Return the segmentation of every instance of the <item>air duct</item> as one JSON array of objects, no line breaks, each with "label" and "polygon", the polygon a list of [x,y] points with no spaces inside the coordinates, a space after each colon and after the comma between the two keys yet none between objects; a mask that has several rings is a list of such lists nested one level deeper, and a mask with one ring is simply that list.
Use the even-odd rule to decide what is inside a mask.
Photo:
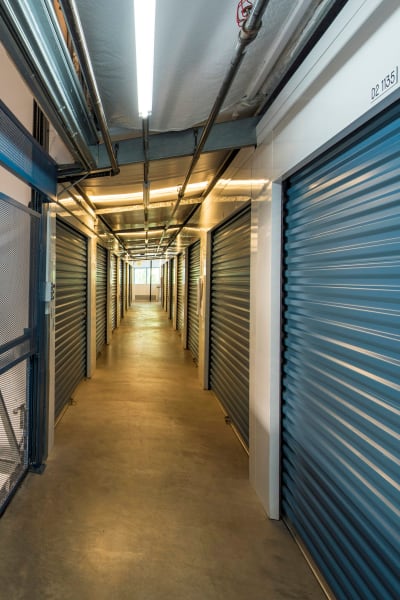
[{"label": "air duct", "polygon": [[76,160],[87,170],[96,169],[96,164],[88,146],[98,144],[98,137],[93,121],[90,116],[82,90],[67,49],[52,4],[51,0],[2,0],[0,4],[0,31],[2,42],[43,110],[51,121]]},{"label": "air duct", "polygon": [[111,163],[112,174],[116,175],[120,172],[111,139],[100,95],[91,62],[82,26],[76,5],[74,0],[59,0],[62,11],[73,42],[92,102],[94,111],[102,134],[104,143]]}]

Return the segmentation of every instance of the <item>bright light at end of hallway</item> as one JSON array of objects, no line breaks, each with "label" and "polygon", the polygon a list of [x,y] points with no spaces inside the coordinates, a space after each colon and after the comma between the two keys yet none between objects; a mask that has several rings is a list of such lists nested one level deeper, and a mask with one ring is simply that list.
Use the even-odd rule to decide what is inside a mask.
[{"label": "bright light at end of hallway", "polygon": [[155,20],[156,0],[134,0],[135,35],[136,51],[136,64],[137,76],[138,98],[138,106],[139,116],[146,118],[152,113],[153,79],[154,51],[155,25]]}]

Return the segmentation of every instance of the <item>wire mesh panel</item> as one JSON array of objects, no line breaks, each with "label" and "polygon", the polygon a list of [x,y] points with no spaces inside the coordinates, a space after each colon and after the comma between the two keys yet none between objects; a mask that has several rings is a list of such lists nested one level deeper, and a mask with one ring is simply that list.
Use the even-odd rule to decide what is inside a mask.
[{"label": "wire mesh panel", "polygon": [[37,351],[36,329],[37,325],[37,279],[39,215],[20,205],[4,195],[0,194],[0,378],[0,512],[3,510],[16,485],[27,470],[28,462],[28,450],[31,362],[31,358]]}]

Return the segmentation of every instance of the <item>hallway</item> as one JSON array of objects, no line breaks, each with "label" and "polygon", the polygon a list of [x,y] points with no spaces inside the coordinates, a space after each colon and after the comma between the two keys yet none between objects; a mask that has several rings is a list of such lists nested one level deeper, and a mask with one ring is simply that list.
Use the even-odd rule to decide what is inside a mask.
[{"label": "hallway", "polygon": [[56,441],[43,476],[28,475],[0,522],[0,599],[59,600],[251,600],[322,599],[324,595],[284,525],[267,519],[248,480],[248,458],[230,428],[226,426],[220,409],[212,393],[201,390],[190,353],[181,349],[179,337],[158,304],[136,304],[127,314],[113,336],[112,344],[104,350],[93,378],[82,383],[75,394],[74,401],[56,429]]}]

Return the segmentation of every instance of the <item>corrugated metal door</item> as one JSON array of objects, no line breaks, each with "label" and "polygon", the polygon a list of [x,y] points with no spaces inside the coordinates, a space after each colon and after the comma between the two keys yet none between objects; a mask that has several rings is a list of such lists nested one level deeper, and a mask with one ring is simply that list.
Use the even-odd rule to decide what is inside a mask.
[{"label": "corrugated metal door", "polygon": [[117,295],[118,285],[118,259],[116,255],[111,255],[111,315],[112,331],[116,330],[117,324],[117,307],[118,299]]},{"label": "corrugated metal door", "polygon": [[284,348],[282,432],[282,507],[284,515],[292,524],[338,599],[398,599],[400,587],[399,498],[400,285],[400,110],[397,106],[364,127],[320,159],[290,178],[287,189],[284,248]]},{"label": "corrugated metal door", "polygon": [[132,266],[130,265],[128,265],[128,309],[132,304]]},{"label": "corrugated metal door", "polygon": [[212,236],[210,330],[210,386],[220,400],[232,422],[248,447],[249,440],[249,326],[250,304],[250,236],[251,212],[249,207],[214,231]]},{"label": "corrugated metal door", "polygon": [[187,345],[192,354],[194,360],[197,365],[199,354],[199,325],[198,302],[198,286],[200,274],[200,241],[199,241],[189,247],[188,256],[188,303],[187,326]]},{"label": "corrugated metal door", "polygon": [[165,309],[169,317],[170,305],[170,261],[165,262],[165,276],[166,288],[165,305]]},{"label": "corrugated metal door", "polygon": [[96,353],[99,354],[106,343],[107,321],[107,275],[108,253],[105,248],[98,244],[97,249],[96,276]]},{"label": "corrugated metal door", "polygon": [[120,261],[120,266],[119,264],[120,274],[120,316],[121,320],[124,317],[125,313],[125,264],[121,259]]},{"label": "corrugated metal door", "polygon": [[182,332],[184,323],[184,278],[185,274],[184,267],[184,256],[181,252],[177,258],[178,263],[177,264],[177,330]]},{"label": "corrugated metal door", "polygon": [[170,264],[170,277],[169,286],[170,292],[169,315],[170,320],[174,320],[176,307],[176,301],[175,303],[176,298],[175,277],[176,267],[176,263],[175,259],[171,259]]},{"label": "corrugated metal door", "polygon": [[57,420],[71,398],[72,393],[78,384],[86,375],[87,337],[87,238],[66,224],[57,219],[56,230],[56,299],[55,322],[55,416]]}]

